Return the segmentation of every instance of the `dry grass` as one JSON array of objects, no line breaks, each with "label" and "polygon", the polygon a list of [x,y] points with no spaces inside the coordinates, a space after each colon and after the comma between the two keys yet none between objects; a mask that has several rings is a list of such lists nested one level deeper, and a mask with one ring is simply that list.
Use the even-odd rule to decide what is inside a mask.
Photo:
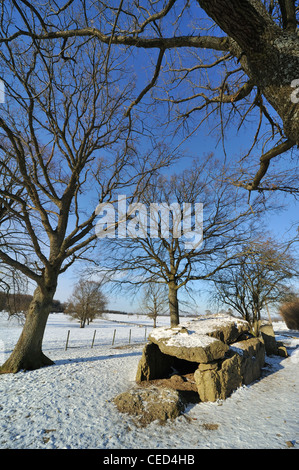
[{"label": "dry grass", "polygon": [[289,302],[285,302],[281,307],[279,312],[286,324],[289,329],[295,330],[299,330],[299,298]]}]

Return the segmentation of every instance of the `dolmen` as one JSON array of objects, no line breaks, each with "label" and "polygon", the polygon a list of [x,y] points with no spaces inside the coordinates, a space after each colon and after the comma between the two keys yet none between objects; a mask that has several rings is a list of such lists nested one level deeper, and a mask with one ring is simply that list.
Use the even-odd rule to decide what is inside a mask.
[{"label": "dolmen", "polygon": [[197,391],[200,402],[212,402],[225,399],[241,386],[249,384],[260,378],[265,361],[265,344],[262,336],[256,337],[250,333],[250,326],[247,321],[225,314],[216,314],[214,315],[207,315],[184,322],[176,327],[160,327],[153,329],[143,350],[142,356],[139,362],[136,377],[136,384],[153,383],[167,379],[170,384],[181,384],[181,389]]}]

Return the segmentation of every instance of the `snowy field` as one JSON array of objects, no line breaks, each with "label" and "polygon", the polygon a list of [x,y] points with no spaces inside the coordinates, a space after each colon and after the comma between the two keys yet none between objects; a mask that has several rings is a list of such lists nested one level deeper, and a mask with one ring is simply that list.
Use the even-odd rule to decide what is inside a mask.
[{"label": "snowy field", "polygon": [[[287,359],[274,356],[267,357],[262,379],[248,386],[241,387],[228,399],[214,403],[202,403],[190,405],[182,416],[162,426],[155,422],[144,428],[135,427],[129,416],[119,413],[112,402],[113,398],[133,385],[138,364],[146,336],[152,330],[152,321],[142,316],[111,315],[104,320],[98,319],[82,330],[76,322],[61,314],[52,314],[49,319],[44,338],[44,353],[54,361],[56,365],[38,370],[0,376],[0,449],[195,449],[299,449],[299,332],[288,330],[283,322],[274,323],[277,339],[284,341],[290,355]],[[9,356],[22,328],[13,320],[8,321],[5,313],[0,314],[0,364]],[[160,318],[157,326],[169,325],[169,318]],[[70,331],[67,351],[65,344]],[[115,329],[116,335],[112,344]]]}]

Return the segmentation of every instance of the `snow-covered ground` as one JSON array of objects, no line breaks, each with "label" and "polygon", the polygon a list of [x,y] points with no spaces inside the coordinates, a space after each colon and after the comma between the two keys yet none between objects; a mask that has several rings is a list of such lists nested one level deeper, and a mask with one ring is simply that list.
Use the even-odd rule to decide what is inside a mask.
[{"label": "snow-covered ground", "polygon": [[[277,339],[284,341],[290,355],[287,359],[275,356],[267,357],[262,379],[248,386],[241,387],[228,399],[214,403],[201,403],[189,406],[181,417],[162,426],[155,422],[142,429],[135,427],[129,416],[119,413],[113,403],[113,398],[133,385],[145,338],[152,330],[152,321],[145,317],[112,315],[105,320],[98,319],[82,330],[78,324],[62,314],[52,314],[49,319],[44,338],[44,353],[54,360],[56,365],[38,370],[0,376],[0,449],[278,449],[299,448],[299,332],[288,330],[283,322],[274,323]],[[16,342],[22,328],[13,320],[8,321],[5,313],[0,314],[0,364],[8,357]],[[160,318],[157,326],[168,325],[168,318]],[[68,349],[64,347],[70,330]],[[114,330],[116,334],[112,345]],[[145,325],[139,327],[133,323]],[[92,342],[96,330],[93,348]]]}]

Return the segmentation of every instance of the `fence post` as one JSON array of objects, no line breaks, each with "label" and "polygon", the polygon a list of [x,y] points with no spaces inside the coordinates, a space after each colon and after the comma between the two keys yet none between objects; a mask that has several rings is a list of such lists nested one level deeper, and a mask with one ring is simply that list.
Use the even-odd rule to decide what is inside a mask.
[{"label": "fence post", "polygon": [[145,342],[147,338],[146,333],[147,335],[147,328],[145,326]]},{"label": "fence post", "polygon": [[69,338],[70,332],[70,330],[68,330],[67,338],[66,343],[65,350],[67,350]]},{"label": "fence post", "polygon": [[96,330],[94,330],[94,333],[91,347],[92,349],[94,344],[96,334]]},{"label": "fence post", "polygon": [[131,330],[130,328],[129,335],[129,345],[131,342]]},{"label": "fence post", "polygon": [[116,332],[116,330],[115,328],[113,336],[112,345],[114,345],[115,336]]}]

